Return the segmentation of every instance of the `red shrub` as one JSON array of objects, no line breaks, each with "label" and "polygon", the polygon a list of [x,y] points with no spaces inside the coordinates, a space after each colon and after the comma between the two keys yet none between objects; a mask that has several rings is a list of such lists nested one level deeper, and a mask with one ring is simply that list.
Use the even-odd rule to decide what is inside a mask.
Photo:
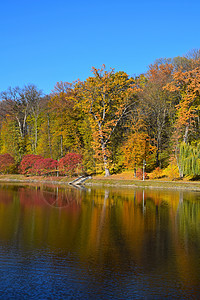
[{"label": "red shrub", "polygon": [[82,155],[75,153],[68,153],[58,162],[59,170],[60,174],[63,175],[70,174],[68,175],[72,175],[77,171],[78,173],[78,169],[82,167],[81,162],[82,164]]},{"label": "red shrub", "polygon": [[15,161],[13,157],[9,154],[1,154],[0,157],[0,173],[4,173],[2,174],[8,173],[6,174],[10,173],[13,173],[15,169]]},{"label": "red shrub", "polygon": [[33,175],[47,175],[48,173],[52,173],[52,171],[55,171],[56,172],[58,164],[58,162],[57,161],[50,158],[43,158],[42,156],[36,155],[31,155],[33,154],[29,155],[25,155],[22,160],[20,166],[20,170],[22,174]]},{"label": "red shrub", "polygon": [[36,161],[43,158],[42,157],[42,156],[31,154],[29,155],[25,155],[22,160],[20,164],[20,165],[19,169],[21,174],[32,175],[33,171],[33,166]]},{"label": "red shrub", "polygon": [[42,158],[37,160],[36,160],[33,166],[32,170],[35,175],[46,175],[51,174],[57,171],[58,163],[57,161],[50,158]]}]

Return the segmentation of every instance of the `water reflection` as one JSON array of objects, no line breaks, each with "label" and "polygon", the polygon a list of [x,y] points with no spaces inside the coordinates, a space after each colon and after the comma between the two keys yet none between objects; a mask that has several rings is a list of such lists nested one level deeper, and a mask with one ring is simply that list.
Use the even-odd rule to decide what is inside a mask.
[{"label": "water reflection", "polygon": [[[54,281],[58,287],[54,290],[56,297],[88,298],[96,295],[96,298],[141,298],[149,296],[153,298],[167,297],[197,297],[200,292],[199,284],[200,272],[200,194],[196,192],[116,189],[102,189],[78,190],[71,187],[66,188],[49,185],[33,186],[1,185],[0,196],[0,259],[9,276],[1,279],[9,285],[9,277],[23,277],[22,269],[31,274],[28,280],[35,286],[35,281],[40,280],[46,276],[51,277],[44,282],[47,297]],[[25,290],[26,284],[17,281],[20,287],[13,287],[12,292],[20,288]],[[38,287],[36,296],[45,294]],[[0,292],[3,287],[3,282],[0,286]],[[12,272],[8,271],[11,265]]]}]

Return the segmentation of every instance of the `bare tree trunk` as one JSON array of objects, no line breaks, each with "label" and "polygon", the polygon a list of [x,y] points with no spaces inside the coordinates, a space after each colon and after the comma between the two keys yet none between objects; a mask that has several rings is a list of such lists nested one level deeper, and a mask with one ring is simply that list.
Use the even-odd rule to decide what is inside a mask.
[{"label": "bare tree trunk", "polygon": [[184,141],[187,145],[188,138],[189,126],[189,124],[187,124],[185,129],[185,133],[183,137],[183,143]]},{"label": "bare tree trunk", "polygon": [[61,134],[61,157],[63,157],[63,136]]},{"label": "bare tree trunk", "polygon": [[178,155],[177,150],[177,146],[175,150],[175,155],[178,168],[179,172],[180,179],[181,178],[183,178],[183,171],[180,164],[179,163]]},{"label": "bare tree trunk", "polygon": [[108,161],[106,153],[106,146],[102,138],[101,140],[101,144],[102,150],[103,160],[105,173],[105,177],[110,176],[110,173],[108,167]]},{"label": "bare tree trunk", "polygon": [[160,167],[160,161],[159,157],[160,151],[161,137],[160,129],[158,130],[157,143],[156,158],[156,166],[159,167]]},{"label": "bare tree trunk", "polygon": [[23,137],[25,137],[26,133],[26,125],[27,113],[25,113],[23,123]]},{"label": "bare tree trunk", "polygon": [[23,139],[23,134],[21,126],[21,123],[18,117],[16,117],[16,118],[18,122],[20,133],[20,135]]},{"label": "bare tree trunk", "polygon": [[134,168],[134,176],[136,179],[136,165]]},{"label": "bare tree trunk", "polygon": [[37,142],[38,134],[37,129],[38,131],[37,126],[37,116],[35,119],[35,141],[34,146],[35,150],[35,154],[37,154]]}]

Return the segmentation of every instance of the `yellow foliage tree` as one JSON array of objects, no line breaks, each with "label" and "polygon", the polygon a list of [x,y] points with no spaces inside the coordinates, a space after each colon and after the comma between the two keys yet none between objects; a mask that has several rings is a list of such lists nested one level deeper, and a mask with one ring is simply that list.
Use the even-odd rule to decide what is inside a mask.
[{"label": "yellow foliage tree", "polygon": [[151,144],[152,141],[151,141],[146,129],[144,121],[140,119],[134,123],[133,124],[131,130],[131,132],[128,138],[123,147],[124,157],[124,163],[127,168],[135,169],[134,170],[134,174],[136,177],[136,170],[137,168],[142,166],[144,161],[148,163],[151,157],[155,156],[156,152],[156,147]]},{"label": "yellow foliage tree", "polygon": [[135,92],[136,90],[135,81],[124,72],[116,72],[112,69],[106,72],[104,64],[101,69],[92,68],[93,76],[88,78],[85,82],[77,82],[76,89],[78,106],[88,115],[93,134],[93,138],[97,145],[96,149],[101,151],[101,155],[103,159],[103,163],[106,177],[110,175],[108,163],[109,154],[108,151],[108,145],[113,134],[117,127],[119,126],[120,122],[126,115],[135,102]]}]

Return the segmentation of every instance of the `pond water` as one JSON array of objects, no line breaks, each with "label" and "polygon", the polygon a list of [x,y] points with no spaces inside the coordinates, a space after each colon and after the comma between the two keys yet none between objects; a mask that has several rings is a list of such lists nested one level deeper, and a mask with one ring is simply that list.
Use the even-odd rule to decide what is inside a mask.
[{"label": "pond water", "polygon": [[178,191],[142,189],[90,188],[79,190],[72,187],[1,184],[0,189],[0,299],[145,299],[160,299],[165,298],[196,299],[200,297],[200,193]]}]

